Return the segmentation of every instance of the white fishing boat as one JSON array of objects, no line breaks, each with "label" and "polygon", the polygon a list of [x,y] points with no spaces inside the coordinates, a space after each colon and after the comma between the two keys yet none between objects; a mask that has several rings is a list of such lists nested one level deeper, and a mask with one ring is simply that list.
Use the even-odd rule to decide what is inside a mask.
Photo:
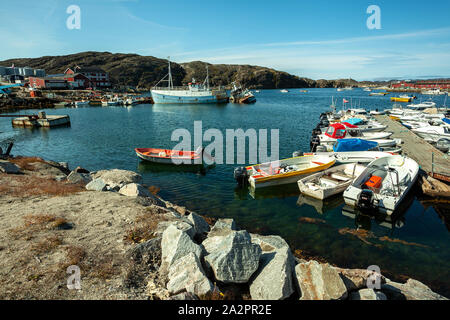
[{"label": "white fishing boat", "polygon": [[450,128],[445,126],[423,126],[425,127],[421,127],[410,130],[422,138],[428,141],[436,142],[440,139],[445,138],[450,138]]},{"label": "white fishing boat", "polygon": [[300,192],[314,198],[322,200],[338,194],[343,193],[356,177],[360,175],[364,171],[366,167],[356,163],[347,164],[336,166],[302,179],[298,181],[298,184]]},{"label": "white fishing boat", "polygon": [[314,155],[312,156],[303,156],[286,159],[263,164],[254,165],[243,168],[239,168],[235,169],[234,176],[240,185],[247,179],[252,188],[260,188],[295,183],[301,178],[317,172],[325,170],[334,165],[336,161],[334,157],[318,155]]},{"label": "white fishing boat", "polygon": [[346,128],[343,124],[338,123],[334,123],[329,126],[325,133],[318,136],[320,140],[320,144],[333,144],[339,139],[343,139],[360,138],[366,140],[376,140],[385,139],[389,138],[392,134],[391,132],[363,132],[357,129],[350,129]]},{"label": "white fishing boat", "polygon": [[441,89],[430,89],[432,90],[427,90],[422,92],[423,95],[443,95],[446,93],[442,91],[439,90]]},{"label": "white fishing boat", "polygon": [[[228,102],[229,96],[225,89],[221,87],[215,88],[210,88],[209,77],[209,72],[208,67],[206,67],[207,75],[203,83],[197,83],[193,78],[191,83],[189,83],[187,87],[174,87],[172,77],[170,59],[169,61],[169,73],[162,79],[151,90],[152,97],[155,104],[205,104],[224,103]],[[159,84],[164,81],[168,81],[168,87],[158,87]]]},{"label": "white fishing boat", "polygon": [[391,156],[378,159],[369,164],[367,167],[344,192],[344,199],[346,204],[357,208],[363,211],[378,211],[390,215],[396,210],[413,186],[417,179],[419,169],[419,165],[413,160],[407,157],[396,155]]}]

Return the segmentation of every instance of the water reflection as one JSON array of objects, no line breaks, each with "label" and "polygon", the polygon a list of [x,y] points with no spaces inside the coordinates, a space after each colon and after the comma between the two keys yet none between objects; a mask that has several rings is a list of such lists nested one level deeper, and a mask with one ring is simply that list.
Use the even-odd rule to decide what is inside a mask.
[{"label": "water reflection", "polygon": [[342,196],[340,195],[329,198],[322,201],[322,200],[317,199],[301,194],[298,198],[297,202],[297,206],[301,207],[305,205],[308,205],[314,208],[318,213],[322,215],[329,211],[330,211],[343,205],[344,204],[344,200]]}]

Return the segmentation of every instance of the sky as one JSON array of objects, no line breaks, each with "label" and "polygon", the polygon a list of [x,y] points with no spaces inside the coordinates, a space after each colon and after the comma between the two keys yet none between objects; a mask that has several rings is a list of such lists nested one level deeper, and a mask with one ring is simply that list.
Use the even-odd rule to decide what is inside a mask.
[{"label": "sky", "polygon": [[[402,79],[416,78],[450,77],[450,0],[421,1],[413,0],[342,0],[338,1],[274,0],[226,0],[194,0],[163,0],[46,0],[34,1],[4,1],[0,8],[0,60],[51,55],[62,55],[86,51],[106,51],[116,53],[133,53],[161,58],[171,57],[174,62],[204,61],[215,64],[245,64],[265,66],[300,76],[315,79],[353,78],[357,80]],[[70,15],[66,11],[71,4],[80,7],[80,29],[68,29],[66,23]],[[367,22],[374,12],[366,13],[371,4],[380,8],[380,29],[368,29]]]}]

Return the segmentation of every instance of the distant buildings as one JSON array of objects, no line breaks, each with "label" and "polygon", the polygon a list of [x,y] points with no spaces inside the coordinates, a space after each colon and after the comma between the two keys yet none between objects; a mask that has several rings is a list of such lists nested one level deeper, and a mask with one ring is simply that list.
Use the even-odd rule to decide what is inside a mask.
[{"label": "distant buildings", "polygon": [[435,79],[433,80],[421,80],[413,81],[409,80],[405,81],[399,81],[391,84],[391,88],[398,89],[437,89],[446,90],[450,89],[450,79]]},{"label": "distant buildings", "polygon": [[18,80],[23,80],[30,77],[30,76],[39,77],[45,77],[46,75],[45,70],[41,69],[36,69],[28,67],[14,67],[14,65],[10,67],[8,67],[0,66],[0,81],[7,82],[14,82]]},{"label": "distant buildings", "polygon": [[110,88],[111,84],[108,73],[98,67],[82,67],[68,68],[61,74],[47,75],[44,69],[35,69],[27,67],[14,67],[14,65],[10,67],[4,67],[0,66],[0,81],[12,83],[21,82],[28,80],[30,87],[42,89],[88,89],[86,88],[101,89]]}]

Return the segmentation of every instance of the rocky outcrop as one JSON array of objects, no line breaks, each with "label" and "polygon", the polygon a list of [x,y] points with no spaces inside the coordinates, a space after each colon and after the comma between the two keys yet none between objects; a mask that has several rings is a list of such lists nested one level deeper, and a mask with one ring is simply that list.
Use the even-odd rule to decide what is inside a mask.
[{"label": "rocky outcrop", "polygon": [[78,173],[74,171],[72,171],[67,177],[67,181],[71,183],[78,184],[82,184],[86,185],[90,182],[92,181],[92,176],[91,178],[90,174],[82,173]]},{"label": "rocky outcrop", "polygon": [[247,283],[254,272],[258,269],[260,256],[261,256],[261,248],[251,242],[250,235],[245,231],[233,231],[227,236],[223,237],[223,239],[214,250],[211,251],[205,258],[205,263],[212,271],[216,280],[226,283]]},{"label": "rocky outcrop", "polygon": [[149,191],[149,190],[145,188],[141,185],[136,183],[129,183],[120,188],[119,193],[126,196],[133,197],[152,197],[152,195]]},{"label": "rocky outcrop", "polygon": [[186,218],[190,221],[193,226],[195,230],[195,235],[198,236],[203,236],[207,234],[210,230],[210,227],[206,221],[200,216],[193,212]]},{"label": "rocky outcrop", "polygon": [[162,247],[162,263],[161,268],[162,272],[166,272],[175,261],[189,254],[189,253],[193,253],[200,259],[202,255],[203,250],[198,244],[194,243],[190,235],[193,230],[194,230],[192,226],[184,223],[177,224],[172,224],[167,227],[162,236],[161,249]]},{"label": "rocky outcrop", "polygon": [[338,272],[333,267],[328,264],[322,264],[316,261],[300,262],[295,268],[296,278],[301,300],[331,300],[346,299],[348,294],[346,287]]},{"label": "rocky outcrop", "polygon": [[280,249],[262,254],[259,268],[255,275],[253,280],[250,285],[250,293],[253,300],[282,300],[291,296],[294,292],[293,274],[295,262],[289,248],[287,246]]},{"label": "rocky outcrop", "polygon": [[128,184],[134,183],[141,184],[142,182],[142,176],[134,172],[125,170],[114,169],[110,170],[103,170],[91,173],[93,179],[101,178],[104,182],[112,187],[117,186],[123,187]]},{"label": "rocky outcrop", "polygon": [[210,232],[209,231],[208,237],[223,236],[227,235],[228,234],[232,231],[236,231],[237,229],[235,222],[233,219],[219,219],[214,225]]},{"label": "rocky outcrop", "polygon": [[[360,289],[367,288],[367,283],[369,278],[373,275],[372,271],[365,269],[349,269],[335,268],[340,275],[345,285],[349,291],[359,290]],[[380,274],[375,275],[379,278],[381,284],[386,283],[386,278]]]},{"label": "rocky outcrop", "polygon": [[379,291],[376,291],[372,289],[362,289],[358,291],[352,292],[350,295],[350,300],[387,300],[387,298],[385,294]]},{"label": "rocky outcrop", "polygon": [[19,167],[16,165],[8,161],[2,160],[0,160],[0,172],[8,174],[18,174],[21,172]]},{"label": "rocky outcrop", "polygon": [[213,292],[214,286],[205,274],[198,256],[192,252],[178,259],[170,266],[168,275],[169,281],[167,285],[167,288],[171,294],[177,294],[184,290],[190,293],[196,294],[198,296],[203,296]]},{"label": "rocky outcrop", "polygon": [[89,191],[97,191],[101,192],[102,191],[106,191],[108,186],[103,180],[103,179],[98,178],[93,180],[86,185],[86,189]]},{"label": "rocky outcrop", "polygon": [[405,284],[389,281],[381,286],[381,291],[386,294],[389,300],[448,300],[448,299],[434,292],[428,287],[422,283],[413,279],[409,279]]}]

